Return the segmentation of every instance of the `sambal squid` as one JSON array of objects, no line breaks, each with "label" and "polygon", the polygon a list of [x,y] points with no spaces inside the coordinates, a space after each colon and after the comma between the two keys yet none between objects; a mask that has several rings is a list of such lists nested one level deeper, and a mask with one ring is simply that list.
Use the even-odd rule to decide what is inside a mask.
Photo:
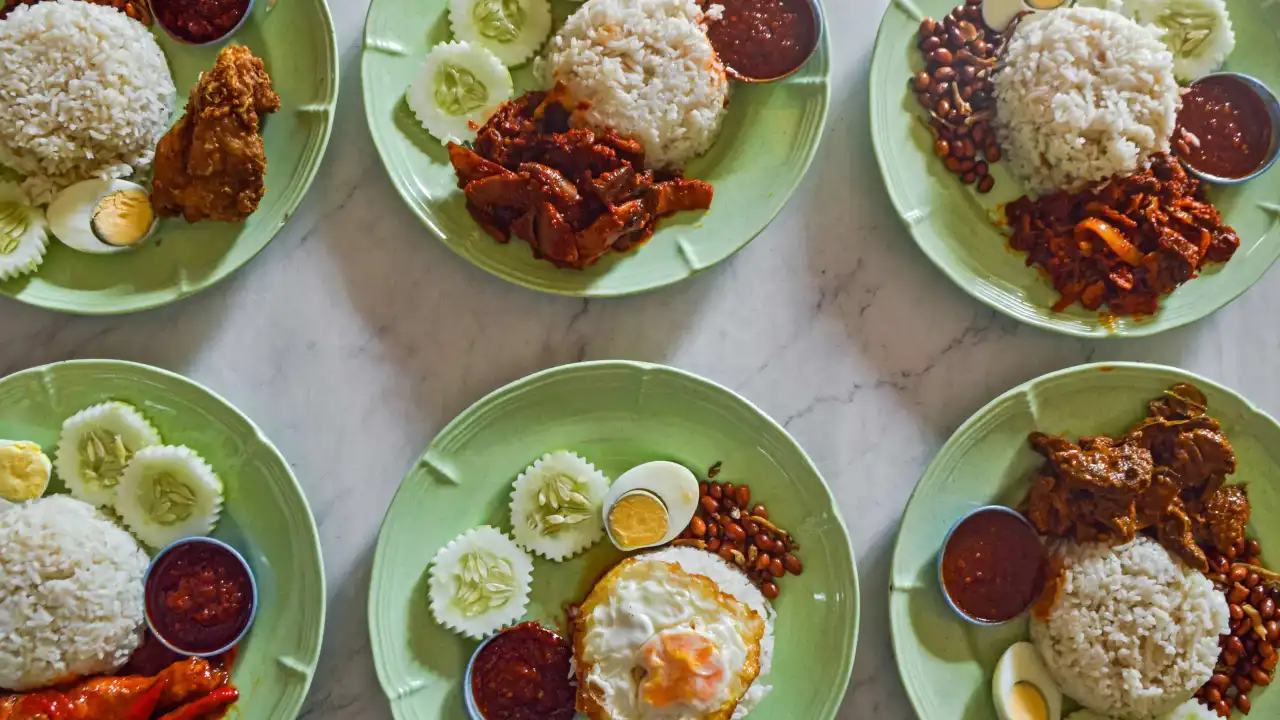
[{"label": "sambal squid", "polygon": [[1227,262],[1237,250],[1240,241],[1234,230],[1225,224],[1217,209],[1205,199],[1200,181],[1188,176],[1176,159],[1166,154],[1156,158],[1149,169],[1096,183],[1077,193],[1059,191],[1037,199],[1024,197],[1008,205],[1005,211],[1012,231],[1011,248],[1027,253],[1027,263],[1044,269],[1061,297],[1053,307],[1058,312],[1078,302],[1089,311],[1105,308],[1118,316],[1149,315],[1157,311],[1160,298],[1196,276],[1207,264]]}]

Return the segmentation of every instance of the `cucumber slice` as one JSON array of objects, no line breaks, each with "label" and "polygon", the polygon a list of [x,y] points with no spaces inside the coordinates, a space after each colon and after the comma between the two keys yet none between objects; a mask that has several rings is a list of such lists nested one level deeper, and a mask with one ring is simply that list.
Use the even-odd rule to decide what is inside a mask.
[{"label": "cucumber slice", "polygon": [[1162,40],[1174,55],[1175,77],[1182,82],[1192,82],[1219,69],[1235,47],[1235,38],[1225,0],[1123,0],[1123,12],[1139,23],[1156,26],[1162,33]]},{"label": "cucumber slice", "polygon": [[443,143],[471,141],[475,133],[503,103],[510,99],[513,89],[510,73],[493,53],[481,47],[462,42],[451,42],[437,45],[431,50],[407,92],[407,102],[424,128]]},{"label": "cucumber slice", "polygon": [[65,421],[56,453],[55,468],[57,474],[76,498],[100,507],[114,505],[117,486],[126,467],[138,450],[161,443],[160,434],[136,408],[123,402],[108,402],[85,409]]},{"label": "cucumber slice", "polygon": [[602,504],[611,484],[609,479],[582,457],[568,450],[546,454],[520,474],[513,485],[510,508],[514,540],[524,549],[556,562],[568,559],[587,549],[604,535]]},{"label": "cucumber slice", "polygon": [[153,548],[162,548],[182,538],[208,535],[214,528],[220,516],[223,503],[223,484],[210,466],[193,450],[180,446],[153,446],[137,451],[120,479],[115,507],[125,525],[140,541]]},{"label": "cucumber slice", "polygon": [[26,204],[24,195],[16,184],[0,182],[0,282],[5,281],[35,272],[43,261],[48,246],[47,223],[43,210]]},{"label": "cucumber slice", "polygon": [[450,0],[449,18],[454,34],[458,39],[488,49],[506,66],[515,67],[529,60],[546,41],[550,34],[552,25],[552,12],[549,0]]},{"label": "cucumber slice", "polygon": [[480,526],[464,533],[439,550],[433,558],[428,575],[429,608],[438,623],[453,631],[478,640],[524,617],[529,601],[533,568],[532,559],[505,534],[491,526]]}]

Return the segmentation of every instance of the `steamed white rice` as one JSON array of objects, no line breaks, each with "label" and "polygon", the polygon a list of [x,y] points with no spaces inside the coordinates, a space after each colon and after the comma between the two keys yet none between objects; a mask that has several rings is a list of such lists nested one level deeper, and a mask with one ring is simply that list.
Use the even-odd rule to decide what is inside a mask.
[{"label": "steamed white rice", "polygon": [[760,672],[739,703],[733,715],[733,720],[744,718],[773,688],[764,684],[771,670],[774,642],[774,629],[776,612],[745,574],[716,555],[703,550],[686,547],[669,547],[646,556],[653,559],[679,565],[684,572],[705,577],[716,583],[720,589],[757,613],[765,621],[765,630],[760,642]]},{"label": "steamed white rice", "polygon": [[151,163],[157,141],[167,129],[176,91],[165,57],[148,29],[115,9],[76,0],[59,0],[18,7],[4,20],[0,20],[0,162],[25,176],[24,191],[36,204],[48,203],[59,190],[84,179],[126,177]]},{"label": "steamed white rice", "polygon": [[[594,127],[610,127],[644,145],[647,163],[653,168],[678,167],[709,149],[718,134],[728,101],[730,82],[705,32],[703,12],[695,0],[589,0],[571,16],[549,43],[547,54],[536,65],[549,87],[562,81],[576,101],[591,103],[584,113],[575,113],[574,123]],[[713,4],[706,14],[715,18],[724,8]]]},{"label": "steamed white rice", "polygon": [[68,496],[56,495],[18,505],[0,505],[0,688],[28,690],[75,677],[113,672],[123,666],[139,645],[144,618],[143,579],[149,559],[135,540],[93,507]]},{"label": "steamed white rice", "polygon": [[1141,536],[1130,544],[1113,548],[1101,543],[1063,543],[1059,549],[1067,563],[1062,591],[1047,621],[1032,620],[1031,637],[1051,674],[1064,693],[1096,713],[1124,720],[1146,719],[1172,710],[1189,699],[1211,676],[1219,654],[1218,635],[1230,631],[1227,601],[1206,577],[1178,560],[1154,540]]},{"label": "steamed white rice", "polygon": [[1058,189],[1077,190],[1084,184],[1145,167],[1153,154],[1168,151],[1181,96],[1174,74],[1174,57],[1161,40],[1161,31],[1139,24],[1113,11],[1083,7],[1035,15],[1020,24],[1010,40],[995,80],[998,133],[1010,169],[1035,193],[1047,193]]}]

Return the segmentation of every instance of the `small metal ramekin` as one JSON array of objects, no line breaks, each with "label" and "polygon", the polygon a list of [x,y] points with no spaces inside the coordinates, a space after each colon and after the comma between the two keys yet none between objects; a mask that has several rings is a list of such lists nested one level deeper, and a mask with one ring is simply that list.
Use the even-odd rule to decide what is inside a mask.
[{"label": "small metal ramekin", "polygon": [[789,71],[779,76],[771,78],[754,78],[743,75],[726,66],[726,73],[732,78],[743,83],[758,84],[774,82],[790,76],[796,73],[805,66],[813,57],[822,43],[825,30],[825,23],[821,0],[805,0],[811,9],[815,26],[815,30],[813,46],[803,60]]},{"label": "small metal ramekin", "polygon": [[167,35],[177,42],[194,47],[206,47],[221,43],[231,37],[239,31],[247,21],[255,8],[255,0],[248,0],[248,5],[242,17],[236,25],[220,37],[203,43],[194,42],[185,38],[167,26],[153,10],[152,13],[155,24],[165,31]]},{"label": "small metal ramekin", "polygon": [[214,651],[196,653],[173,645],[156,629],[151,616],[149,605],[144,597],[144,611],[146,623],[153,636],[167,648],[180,655],[191,657],[215,657],[229,651],[243,641],[255,621],[259,606],[259,593],[256,578],[247,560],[234,548],[228,544],[210,537],[191,537],[176,541],[162,549],[152,560],[144,576],[143,582],[144,592],[148,586],[151,573],[164,556],[176,548],[190,544],[206,544],[216,546],[226,551],[237,560],[247,573],[251,590],[251,608],[248,620],[244,627],[232,641]]},{"label": "small metal ramekin", "polygon": [[485,647],[504,631],[499,630],[481,642],[472,655],[466,667],[464,678],[464,703],[470,720],[485,720],[476,703],[473,692],[473,671],[476,660]]},{"label": "small metal ramekin", "polygon": [[968,614],[958,607],[948,593],[943,573],[943,561],[947,547],[956,529],[968,519],[980,513],[991,511],[1001,512],[1015,517],[1036,535],[1038,534],[1028,520],[1014,509],[1001,505],[990,505],[977,508],[967,513],[955,522],[946,535],[938,554],[937,569],[938,580],[941,593],[949,606],[956,614],[971,624],[984,627],[999,627],[1019,618],[1030,608],[1030,604],[1017,615],[1007,620],[998,622],[987,621],[976,618]]},{"label": "small metal ramekin", "polygon": [[1215,77],[1231,77],[1242,82],[1257,94],[1267,108],[1271,129],[1271,141],[1266,160],[1251,174],[1238,178],[1231,178],[1218,176],[1198,170],[1188,162],[1181,160],[1183,167],[1191,174],[1208,183],[1219,185],[1238,185],[1258,177],[1269,170],[1280,157],[1280,100],[1265,84],[1253,77],[1239,73],[1229,72],[1218,72],[1202,77],[1198,82]]}]

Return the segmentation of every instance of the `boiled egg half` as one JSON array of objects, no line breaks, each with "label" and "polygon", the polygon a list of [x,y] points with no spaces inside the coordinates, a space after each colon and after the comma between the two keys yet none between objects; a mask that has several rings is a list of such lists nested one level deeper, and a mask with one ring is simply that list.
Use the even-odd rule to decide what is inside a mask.
[{"label": "boiled egg half", "polygon": [[614,482],[604,500],[602,509],[606,531],[612,542],[621,550],[629,551],[666,544],[676,538],[693,517],[699,500],[698,481],[691,471],[679,464],[667,461],[654,461],[639,465],[624,473]]},{"label": "boiled egg half", "polygon": [[1020,14],[1049,11],[1068,5],[1068,0],[985,0],[982,4],[982,14],[984,23],[990,28],[998,32],[1004,32]]},{"label": "boiled egg half", "polygon": [[1018,642],[1009,647],[998,662],[993,679],[993,698],[998,717],[1002,720],[1061,720],[1063,695],[1051,677],[1035,647],[1030,642]]},{"label": "boiled egg half", "polygon": [[59,241],[77,251],[94,254],[113,254],[133,249],[150,237],[156,227],[157,219],[148,193],[142,186],[123,180],[85,180],[65,189],[50,203],[47,213],[50,230]]}]

